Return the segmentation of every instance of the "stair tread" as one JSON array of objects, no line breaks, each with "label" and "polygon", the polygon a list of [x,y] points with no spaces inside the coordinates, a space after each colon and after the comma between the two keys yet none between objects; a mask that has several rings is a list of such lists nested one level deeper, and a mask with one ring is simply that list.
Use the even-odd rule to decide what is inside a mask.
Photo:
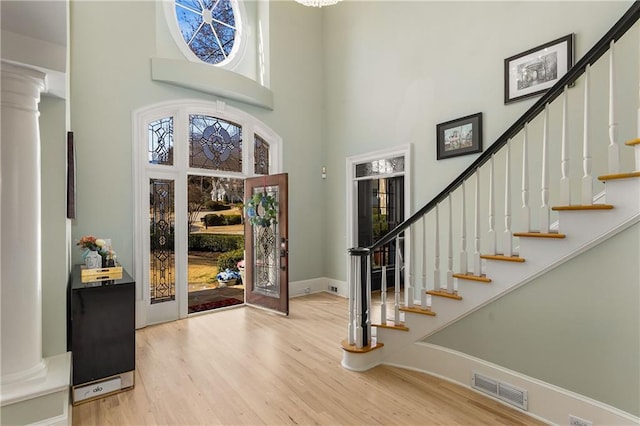
[{"label": "stair tread", "polygon": [[346,339],[342,341],[342,347],[345,351],[349,352],[358,353],[366,353],[380,348],[384,346],[384,343],[375,342],[361,348],[357,348],[356,345],[350,345]]},{"label": "stair tread", "polygon": [[462,297],[455,293],[454,294],[439,290],[438,291],[434,290],[430,290],[425,293],[435,296],[448,298],[458,300],[462,300]]},{"label": "stair tread", "polygon": [[484,275],[480,276],[468,273],[465,274],[461,273],[455,273],[454,272],[453,277],[461,279],[469,280],[487,283],[490,283],[492,280]]},{"label": "stair tread", "polygon": [[602,181],[613,180],[632,178],[640,177],[640,171],[634,171],[636,172],[621,173],[605,175],[598,176],[598,180]]},{"label": "stair tread", "polygon": [[545,238],[554,238],[561,239],[566,237],[566,235],[561,233],[556,232],[544,233],[535,231],[531,231],[529,232],[522,232],[514,233],[513,236],[516,237],[522,237]]},{"label": "stair tread", "polygon": [[401,305],[400,310],[404,312],[409,312],[423,315],[436,316],[436,313],[429,309],[423,309],[423,308],[419,306],[415,306],[411,307],[402,306]]},{"label": "stair tread", "polygon": [[525,259],[518,256],[507,256],[499,254],[496,254],[492,255],[481,255],[480,257],[484,259],[497,260],[505,261],[518,262],[525,262]]},{"label": "stair tread", "polygon": [[386,324],[378,323],[371,324],[371,325],[376,327],[383,328],[394,329],[404,331],[409,331],[409,328],[404,325],[404,323],[395,324],[393,321],[389,320],[388,319]]},{"label": "stair tread", "polygon": [[557,211],[577,211],[600,210],[609,210],[614,208],[614,205],[604,204],[594,204],[590,205],[578,205],[556,206],[552,207],[552,210]]},{"label": "stair tread", "polygon": [[635,138],[637,139],[630,140],[626,142],[625,141],[625,145],[631,146],[640,144],[640,138]]}]

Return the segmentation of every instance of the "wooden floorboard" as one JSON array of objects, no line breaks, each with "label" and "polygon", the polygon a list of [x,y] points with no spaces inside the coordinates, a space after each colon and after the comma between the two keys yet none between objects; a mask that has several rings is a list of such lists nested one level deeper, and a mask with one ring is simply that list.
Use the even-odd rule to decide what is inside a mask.
[{"label": "wooden floorboard", "polygon": [[325,293],[291,299],[291,316],[285,317],[255,308],[243,307],[215,312],[138,330],[136,334],[136,385],[134,389],[73,407],[73,425],[282,425],[305,424],[334,425],[396,424],[435,425],[536,425],[542,424],[521,413],[470,390],[428,375],[383,365],[359,374],[341,368],[342,349],[340,343],[346,337],[347,303],[343,298]]}]

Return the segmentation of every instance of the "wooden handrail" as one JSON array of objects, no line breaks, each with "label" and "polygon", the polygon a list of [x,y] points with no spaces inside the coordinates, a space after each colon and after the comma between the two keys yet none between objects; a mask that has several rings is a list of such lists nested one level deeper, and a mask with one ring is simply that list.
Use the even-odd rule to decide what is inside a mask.
[{"label": "wooden handrail", "polygon": [[[562,94],[564,87],[572,85],[585,71],[586,66],[594,64],[601,56],[609,50],[610,42],[619,40],[640,18],[640,0],[636,0],[632,5],[612,28],[553,86],[465,170],[442,191],[409,218],[387,233],[380,240],[366,248],[372,252],[393,240],[396,236],[421,219],[423,215],[430,211],[456,189],[506,144],[508,140],[515,136],[544,109],[546,104],[550,103]],[[358,252],[349,251],[353,254],[362,255]]]}]

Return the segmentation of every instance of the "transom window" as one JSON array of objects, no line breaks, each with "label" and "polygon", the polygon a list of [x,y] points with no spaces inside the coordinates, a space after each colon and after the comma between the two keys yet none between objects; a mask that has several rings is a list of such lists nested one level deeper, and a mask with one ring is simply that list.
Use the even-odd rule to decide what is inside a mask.
[{"label": "transom window", "polygon": [[177,24],[185,44],[196,57],[203,62],[215,65],[221,65],[229,61],[237,51],[237,43],[239,36],[239,24],[237,16],[237,0],[175,0],[175,13]]}]

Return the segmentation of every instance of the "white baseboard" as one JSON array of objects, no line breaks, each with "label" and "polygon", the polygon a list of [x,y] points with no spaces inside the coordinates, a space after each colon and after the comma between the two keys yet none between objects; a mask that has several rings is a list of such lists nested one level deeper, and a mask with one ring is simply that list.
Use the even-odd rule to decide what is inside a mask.
[{"label": "white baseboard", "polygon": [[521,410],[483,393],[480,393],[547,423],[562,425],[569,424],[569,415],[588,420],[595,425],[640,425],[640,418],[603,403],[584,396],[463,353],[428,343],[417,342],[381,363],[422,372],[438,377],[476,391],[471,386],[471,379],[474,371],[486,376],[528,391],[528,411]]},{"label": "white baseboard", "polygon": [[326,292],[344,297],[348,297],[348,291],[346,282],[323,277],[306,280],[290,282],[289,285],[289,297],[297,297],[319,292]]}]

